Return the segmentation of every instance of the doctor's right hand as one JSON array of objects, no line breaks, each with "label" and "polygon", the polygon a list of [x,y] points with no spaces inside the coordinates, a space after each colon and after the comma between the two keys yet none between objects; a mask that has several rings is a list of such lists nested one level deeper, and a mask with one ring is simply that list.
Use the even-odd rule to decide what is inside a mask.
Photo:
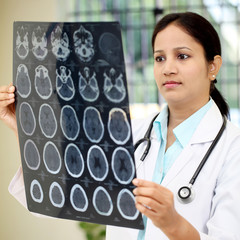
[{"label": "doctor's right hand", "polygon": [[14,91],[15,93],[15,87],[11,84],[8,86],[0,86],[0,119],[10,128],[14,131],[17,136],[17,125],[15,111],[15,103],[14,105],[15,100],[15,96]]}]

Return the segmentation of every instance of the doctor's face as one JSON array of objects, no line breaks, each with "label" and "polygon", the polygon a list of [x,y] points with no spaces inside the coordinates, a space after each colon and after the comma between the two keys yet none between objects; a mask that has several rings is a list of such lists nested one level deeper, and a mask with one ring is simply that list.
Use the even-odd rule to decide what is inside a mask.
[{"label": "doctor's face", "polygon": [[209,69],[209,65],[205,57],[204,50],[201,44],[179,27],[173,24],[171,24],[157,34],[154,44],[154,76],[160,92],[170,106],[186,107],[189,109],[196,110],[198,109],[208,102],[210,89]]}]

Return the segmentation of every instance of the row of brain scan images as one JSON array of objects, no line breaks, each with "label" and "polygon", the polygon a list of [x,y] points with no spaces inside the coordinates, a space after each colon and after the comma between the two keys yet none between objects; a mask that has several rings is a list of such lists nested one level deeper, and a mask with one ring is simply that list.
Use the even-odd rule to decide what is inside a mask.
[{"label": "row of brain scan images", "polygon": [[[123,74],[117,71],[113,68],[109,68],[111,69],[105,71],[101,77],[104,79],[103,93],[109,101],[116,103],[120,102],[124,99],[126,95],[126,91],[123,80]],[[90,68],[86,67],[83,70],[78,72],[79,79],[79,83],[78,85],[80,94],[85,101],[92,102],[96,101],[98,99],[100,92],[95,72],[90,70]],[[75,89],[73,80],[71,74],[72,74],[71,70],[64,66],[60,66],[59,69],[56,69],[56,89],[58,94],[63,101],[68,101],[72,99],[75,95]],[[48,70],[44,65],[40,65],[35,68],[34,86],[38,95],[44,100],[49,99],[52,94],[53,90],[52,82],[49,76]],[[30,95],[32,86],[31,85],[31,81],[29,76],[28,69],[25,64],[20,64],[17,68],[16,80],[16,84],[17,90],[19,94],[22,98],[26,98]]]},{"label": "row of brain scan images", "polygon": [[[117,200],[117,208],[122,217],[129,220],[134,220],[138,217],[139,213],[135,207],[135,202],[133,194],[127,189],[123,189],[118,193]],[[110,195],[106,189],[102,186],[98,186],[94,191],[92,198],[92,203],[96,211],[99,215],[106,216],[111,216],[113,209],[113,202]],[[80,184],[76,184],[72,186],[70,193],[70,201],[73,208],[74,209],[79,212],[86,212],[89,206],[89,201],[85,191]],[[63,208],[65,201],[65,197],[62,188],[59,183],[53,182],[50,186],[48,196],[52,205],[57,208]],[[38,203],[42,203],[44,199],[44,193],[42,189],[41,185],[38,180],[34,179],[31,183],[30,188],[30,194],[33,200]]]},{"label": "row of brain scan images", "polygon": [[[130,125],[128,121],[126,113],[120,108],[112,108],[109,112],[107,127],[110,138],[117,144],[123,145],[128,141],[131,135],[131,130]],[[90,106],[84,109],[82,125],[86,136],[91,143],[98,143],[102,140],[105,131],[103,122],[101,118],[101,113],[94,107]],[[75,111],[74,108],[69,105],[65,105],[61,110],[60,117],[60,124],[62,132],[67,139],[71,141],[76,140],[79,135],[80,131],[80,124]],[[58,122],[55,116],[54,112],[52,108],[49,104],[44,103],[40,107],[38,116],[38,120],[41,131],[44,136],[49,139],[54,137],[57,131],[58,126]],[[21,102],[19,109],[19,113],[20,125],[24,133],[28,136],[32,136],[35,131],[36,127],[36,119],[34,113],[30,104],[26,102]]]},{"label": "row of brain scan images", "polygon": [[[50,34],[50,43],[48,43],[48,37],[45,30],[40,26],[39,26],[32,30],[32,35],[27,28],[23,26],[19,27],[16,33],[16,52],[19,58],[23,60],[27,57],[30,51],[31,51],[37,60],[42,61],[47,57],[49,50],[55,56],[57,60],[62,61],[66,61],[69,56],[71,52],[70,40],[69,37],[72,37],[73,45],[73,50],[75,54],[82,63],[87,63],[91,61],[95,54],[96,48],[96,43],[94,43],[94,39],[92,33],[88,30],[82,25],[73,34],[73,36],[69,36],[68,32],[62,30],[60,26],[57,26]],[[106,55],[106,58],[110,60],[113,56],[113,60],[117,54],[118,56],[121,49],[121,43],[117,37],[113,34],[109,32],[105,32],[100,36],[97,44],[101,53]],[[31,38],[32,49],[30,50],[29,38]]]},{"label": "row of brain scan images", "polygon": [[[33,140],[29,139],[24,143],[24,159],[27,166],[30,170],[37,171],[39,168],[42,161],[48,173],[55,175],[59,173],[62,167],[63,167],[70,176],[74,178],[80,178],[85,170],[87,164],[87,168],[90,175],[94,180],[100,182],[105,180],[109,173],[109,164],[105,154],[101,147],[96,145],[92,145],[88,150],[86,160],[86,164],[81,152],[77,145],[73,143],[68,144],[64,152],[63,161],[62,161],[61,156],[57,147],[53,142],[49,141],[45,144],[42,154],[43,162],[41,159],[39,151],[36,145]],[[126,149],[122,147],[118,147],[114,149],[111,158],[111,168],[114,176],[117,181],[121,184],[125,185],[129,184],[134,176],[135,171],[132,157]],[[64,162],[64,167],[61,163]]]}]

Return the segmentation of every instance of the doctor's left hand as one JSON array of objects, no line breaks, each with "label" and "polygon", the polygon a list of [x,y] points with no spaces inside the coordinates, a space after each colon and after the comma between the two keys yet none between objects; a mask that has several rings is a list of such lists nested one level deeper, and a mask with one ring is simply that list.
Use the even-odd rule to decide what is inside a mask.
[{"label": "doctor's left hand", "polygon": [[[152,182],[140,179],[134,179],[133,184],[137,187],[133,190],[134,196],[135,194],[136,207],[139,211],[152,221],[155,226],[159,228],[171,239],[200,239],[199,234],[196,229],[179,214],[177,212],[174,206],[174,196],[172,192],[159,184]],[[187,236],[187,238],[183,238]],[[191,236],[191,238],[188,237]]]}]

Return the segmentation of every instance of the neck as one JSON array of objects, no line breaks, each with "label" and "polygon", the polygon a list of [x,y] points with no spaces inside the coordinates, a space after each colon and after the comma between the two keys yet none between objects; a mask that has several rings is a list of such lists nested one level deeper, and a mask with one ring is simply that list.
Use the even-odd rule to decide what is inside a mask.
[{"label": "neck", "polygon": [[180,124],[205,105],[209,100],[209,99],[207,100],[195,105],[191,104],[187,105],[188,104],[175,105],[168,104],[169,112],[169,116],[168,127],[172,129],[179,125]]}]

